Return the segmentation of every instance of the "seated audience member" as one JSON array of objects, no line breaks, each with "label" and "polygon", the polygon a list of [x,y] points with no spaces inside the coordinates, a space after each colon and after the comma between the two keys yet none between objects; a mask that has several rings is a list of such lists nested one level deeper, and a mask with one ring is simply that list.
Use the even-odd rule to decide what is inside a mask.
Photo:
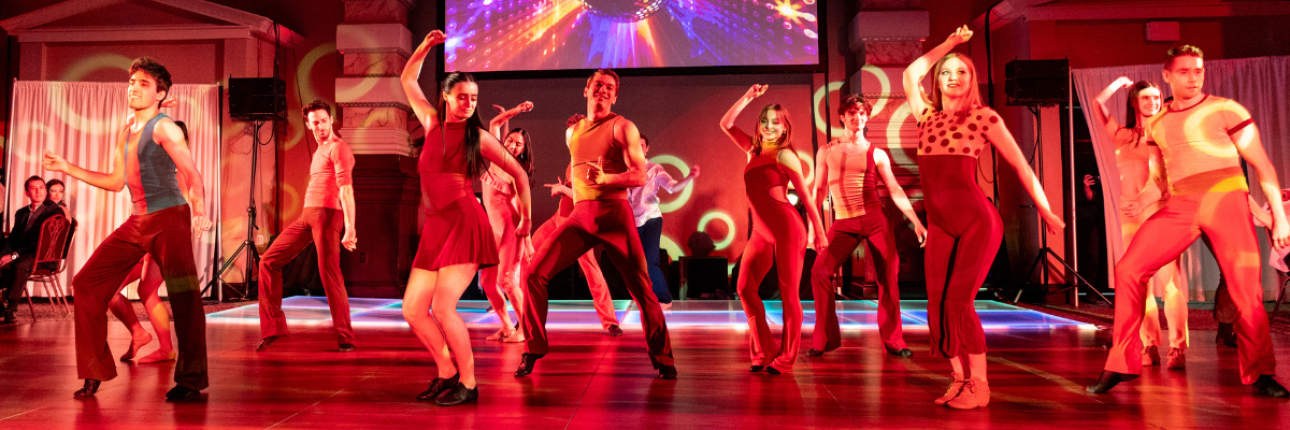
[{"label": "seated audience member", "polygon": [[61,213],[55,204],[46,200],[47,191],[45,182],[40,176],[31,176],[24,184],[28,204],[17,210],[14,215],[10,236],[0,251],[0,288],[7,288],[7,305],[4,311],[3,324],[16,324],[16,311],[34,265],[34,260],[40,236],[40,228],[48,217]]}]

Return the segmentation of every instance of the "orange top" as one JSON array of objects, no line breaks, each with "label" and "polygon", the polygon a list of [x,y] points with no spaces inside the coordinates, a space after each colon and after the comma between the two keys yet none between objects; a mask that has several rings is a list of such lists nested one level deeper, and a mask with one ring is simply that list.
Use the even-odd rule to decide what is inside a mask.
[{"label": "orange top", "polygon": [[337,140],[325,145],[320,145],[314,153],[310,167],[310,177],[304,199],[304,207],[321,207],[335,209],[342,209],[339,197],[340,186],[353,185],[352,173],[355,163],[355,158],[349,146],[343,141]]},{"label": "orange top", "polygon": [[1250,115],[1244,107],[1232,100],[1207,94],[1199,104],[1178,111],[1169,107],[1147,120],[1149,143],[1160,146],[1171,185],[1176,187],[1179,182],[1191,176],[1211,171],[1235,168],[1239,170],[1241,159],[1231,135],[1254,123]]},{"label": "orange top", "polygon": [[880,202],[877,196],[877,182],[878,176],[874,156],[875,146],[870,142],[866,150],[857,151],[860,145],[840,143],[836,143],[827,148],[824,161],[828,169],[827,183],[833,199],[837,219],[850,219],[880,210]]},{"label": "orange top", "polygon": [[1002,122],[997,113],[988,107],[978,107],[962,114],[955,114],[925,110],[923,119],[919,124],[919,154],[923,156],[932,155],[961,155],[977,157],[989,143],[985,133],[992,127],[1003,127]]},{"label": "orange top", "polygon": [[622,117],[616,114],[611,115],[598,121],[593,121],[589,118],[582,119],[575,125],[568,145],[572,159],[572,172],[571,176],[576,202],[587,200],[610,200],[627,198],[626,188],[594,184],[587,179],[588,163],[595,162],[603,156],[602,172],[613,174],[627,172],[624,150],[625,142],[616,141],[614,134],[614,124]]}]

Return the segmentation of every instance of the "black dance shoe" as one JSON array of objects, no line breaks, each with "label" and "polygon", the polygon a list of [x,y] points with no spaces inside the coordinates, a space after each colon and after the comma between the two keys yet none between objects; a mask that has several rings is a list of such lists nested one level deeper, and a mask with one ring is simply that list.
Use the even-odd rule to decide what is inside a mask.
[{"label": "black dance shoe", "polygon": [[817,350],[813,348],[812,348],[807,351],[806,355],[809,357],[820,357],[824,355],[824,351]]},{"label": "black dance shoe", "polygon": [[775,375],[779,375],[783,373],[779,370],[775,368],[772,366],[766,366],[765,369],[768,374]]},{"label": "black dance shoe", "polygon": [[514,373],[514,377],[523,377],[531,374],[534,368],[536,361],[544,356],[544,354],[538,354],[522,353],[522,360],[520,365]]},{"label": "black dance shoe", "polygon": [[1093,385],[1086,387],[1086,392],[1093,393],[1105,393],[1121,382],[1130,381],[1139,377],[1140,375],[1126,374],[1104,370],[1100,376],[1098,382]]},{"label": "black dance shoe", "polygon": [[262,339],[256,348],[256,352],[263,352],[269,348],[278,340],[279,336],[270,336]]},{"label": "black dance shoe", "polygon": [[16,312],[12,310],[5,310],[3,320],[0,324],[7,325],[12,325],[17,323]]},{"label": "black dance shoe", "polygon": [[183,401],[196,399],[200,396],[201,392],[191,388],[183,386],[176,386],[166,393],[166,401]]},{"label": "black dance shoe", "polygon": [[102,381],[91,379],[85,379],[83,388],[74,393],[74,398],[82,399],[94,397]]},{"label": "black dance shoe", "polygon": [[620,337],[624,335],[623,330],[619,326],[615,324],[616,325],[611,325],[606,329],[610,335],[614,337]]},{"label": "black dance shoe", "polygon": [[658,370],[659,374],[659,378],[665,380],[673,380],[677,379],[678,373],[676,367],[671,365],[667,365],[659,368]]},{"label": "black dance shoe", "polygon": [[459,382],[460,372],[449,378],[441,378],[437,377],[432,380],[427,390],[421,393],[417,396],[417,400],[422,401],[434,401],[443,393],[456,386]]},{"label": "black dance shoe", "polygon": [[474,388],[468,389],[462,383],[458,382],[436,399],[435,404],[439,406],[454,406],[477,401],[478,397],[478,387]]},{"label": "black dance shoe", "polygon": [[1237,348],[1237,337],[1234,328],[1234,324],[1219,323],[1216,339],[1216,344],[1233,348]]},{"label": "black dance shoe", "polygon": [[1276,381],[1272,375],[1261,375],[1257,381],[1253,385],[1258,394],[1276,398],[1286,398],[1290,397],[1290,392],[1284,387]]},{"label": "black dance shoe", "polygon": [[754,365],[749,368],[749,373],[754,373],[762,371],[767,366],[758,365]]},{"label": "black dance shoe", "polygon": [[911,357],[915,354],[908,348],[903,348],[898,350],[892,349],[888,349],[887,352],[890,355],[902,357],[907,358]]},{"label": "black dance shoe", "polygon": [[340,343],[339,346],[338,351],[341,352],[354,352],[356,348],[354,344],[348,343]]}]

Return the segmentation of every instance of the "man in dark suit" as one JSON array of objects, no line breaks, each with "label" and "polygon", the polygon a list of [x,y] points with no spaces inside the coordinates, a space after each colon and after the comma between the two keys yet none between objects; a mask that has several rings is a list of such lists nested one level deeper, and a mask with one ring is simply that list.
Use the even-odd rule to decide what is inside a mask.
[{"label": "man in dark suit", "polygon": [[13,218],[14,222],[8,239],[0,249],[0,288],[7,288],[7,305],[4,311],[3,325],[16,323],[16,311],[34,265],[42,224],[51,216],[62,213],[53,202],[46,201],[47,192],[45,182],[40,176],[32,176],[24,183],[25,195],[29,201],[27,205],[16,211]]}]

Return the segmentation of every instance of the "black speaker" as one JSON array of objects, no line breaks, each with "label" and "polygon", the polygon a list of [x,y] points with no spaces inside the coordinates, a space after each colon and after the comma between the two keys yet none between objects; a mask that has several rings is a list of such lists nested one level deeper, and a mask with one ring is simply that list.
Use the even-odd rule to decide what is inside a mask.
[{"label": "black speaker", "polygon": [[[719,257],[681,257],[679,260],[680,286],[676,300],[720,297],[727,298],[732,297],[728,285],[729,281],[727,271],[728,259]],[[723,293],[718,293],[719,289]]]},{"label": "black speaker", "polygon": [[1069,60],[1014,60],[1005,65],[1005,92],[1008,98],[1007,105],[1038,105],[1067,103],[1069,98]]},{"label": "black speaker", "polygon": [[230,78],[228,91],[229,95],[229,113],[232,118],[242,120],[256,120],[285,119],[286,113],[285,82],[276,78]]}]

